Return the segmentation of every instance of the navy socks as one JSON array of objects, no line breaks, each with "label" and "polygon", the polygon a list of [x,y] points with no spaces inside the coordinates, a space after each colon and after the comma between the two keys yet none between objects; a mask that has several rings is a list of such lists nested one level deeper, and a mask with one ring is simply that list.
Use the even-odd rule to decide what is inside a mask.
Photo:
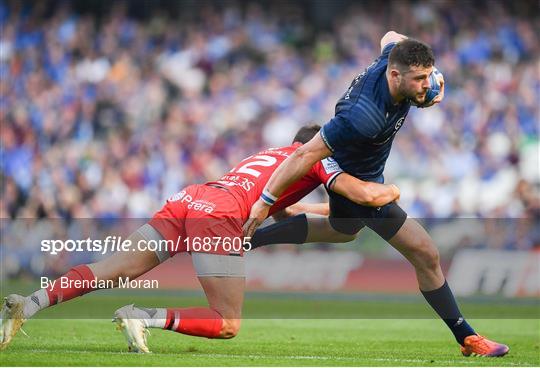
[{"label": "navy socks", "polygon": [[461,345],[463,345],[465,337],[476,334],[474,330],[464,319],[458,307],[452,292],[449,287],[446,281],[439,289],[428,291],[421,291],[426,300],[447,325],[455,336],[457,342]]},{"label": "navy socks", "polygon": [[277,244],[301,244],[305,243],[307,237],[308,227],[307,218],[305,214],[302,214],[287,218],[276,223],[265,227],[257,229],[250,241],[253,249],[266,245]]}]

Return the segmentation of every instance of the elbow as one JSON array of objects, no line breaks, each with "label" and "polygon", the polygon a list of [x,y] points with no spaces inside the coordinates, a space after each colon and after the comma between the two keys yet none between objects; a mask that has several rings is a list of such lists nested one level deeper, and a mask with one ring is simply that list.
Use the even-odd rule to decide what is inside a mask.
[{"label": "elbow", "polygon": [[299,159],[305,159],[309,154],[309,150],[304,147],[306,146],[301,146],[293,152],[291,156],[294,158]]}]

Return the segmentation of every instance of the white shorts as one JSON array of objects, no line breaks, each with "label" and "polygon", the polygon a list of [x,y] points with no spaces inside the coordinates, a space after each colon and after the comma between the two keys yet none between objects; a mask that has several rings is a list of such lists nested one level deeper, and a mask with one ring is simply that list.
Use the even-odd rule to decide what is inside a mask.
[{"label": "white shorts", "polygon": [[198,277],[208,277],[212,276],[225,277],[245,277],[245,268],[244,257],[231,255],[225,255],[205,253],[192,253],[192,262]]},{"label": "white shorts", "polygon": [[[192,263],[198,277],[208,277],[212,276],[221,277],[245,277],[245,268],[244,257],[232,255],[225,255],[206,253],[192,253]],[[164,239],[163,238],[160,233],[149,224],[145,224],[136,231],[147,241],[154,240],[158,242]],[[155,253],[161,263],[167,260],[170,256],[168,250],[156,250]]]},{"label": "white shorts", "polygon": [[[159,232],[155,229],[150,224],[146,223],[137,230],[136,232],[146,240],[146,242],[152,241],[159,242],[164,239]],[[167,249],[159,249],[154,251],[161,264],[165,261],[170,257],[169,253]]]}]

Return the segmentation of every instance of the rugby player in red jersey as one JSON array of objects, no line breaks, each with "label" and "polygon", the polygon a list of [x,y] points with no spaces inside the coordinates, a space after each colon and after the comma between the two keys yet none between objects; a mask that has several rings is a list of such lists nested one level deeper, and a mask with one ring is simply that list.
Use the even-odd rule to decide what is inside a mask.
[{"label": "rugby player in red jersey", "polygon": [[[130,235],[131,244],[135,245],[142,241],[170,239],[180,247],[155,252],[150,250],[143,251],[138,249],[117,253],[97,263],[76,266],[60,277],[71,282],[56,282],[51,289],[41,289],[26,297],[14,294],[7,296],[2,311],[2,320],[0,330],[0,350],[7,346],[25,321],[44,308],[67,301],[95,290],[90,283],[95,280],[112,280],[116,288],[121,279],[135,279],[177,253],[190,251],[195,270],[208,301],[208,307],[186,308],[142,308],[131,305],[123,307],[115,312],[115,320],[127,338],[129,351],[149,352],[146,342],[146,328],[162,328],[190,335],[211,338],[232,338],[239,332],[245,285],[245,274],[243,252],[245,245],[249,250],[249,240],[245,243],[242,227],[249,215],[251,207],[260,197],[267,182],[277,167],[299,147],[318,133],[320,126],[311,126],[300,129],[291,146],[265,150],[246,158],[219,180],[200,185],[192,185],[172,196],[150,221]],[[382,206],[398,199],[399,191],[397,186],[365,182],[342,172],[336,162],[328,158],[318,162],[299,180],[290,186],[270,210],[268,214],[277,216],[289,206],[294,204],[322,183],[329,189],[360,204],[368,206]],[[62,283],[73,286],[62,288]]]}]

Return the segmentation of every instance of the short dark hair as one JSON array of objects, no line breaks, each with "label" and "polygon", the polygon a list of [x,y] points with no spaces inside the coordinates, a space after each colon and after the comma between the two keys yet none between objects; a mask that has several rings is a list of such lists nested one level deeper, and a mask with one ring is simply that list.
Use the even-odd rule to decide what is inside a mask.
[{"label": "short dark hair", "polygon": [[322,126],[315,124],[311,124],[313,125],[308,125],[301,128],[296,134],[293,140],[293,144],[295,142],[299,142],[304,144],[311,140],[320,130]]},{"label": "short dark hair", "polygon": [[397,67],[401,72],[412,66],[421,66],[427,68],[433,66],[435,62],[433,52],[430,46],[420,41],[411,38],[400,41],[396,44],[390,52],[388,64],[393,67]]}]

